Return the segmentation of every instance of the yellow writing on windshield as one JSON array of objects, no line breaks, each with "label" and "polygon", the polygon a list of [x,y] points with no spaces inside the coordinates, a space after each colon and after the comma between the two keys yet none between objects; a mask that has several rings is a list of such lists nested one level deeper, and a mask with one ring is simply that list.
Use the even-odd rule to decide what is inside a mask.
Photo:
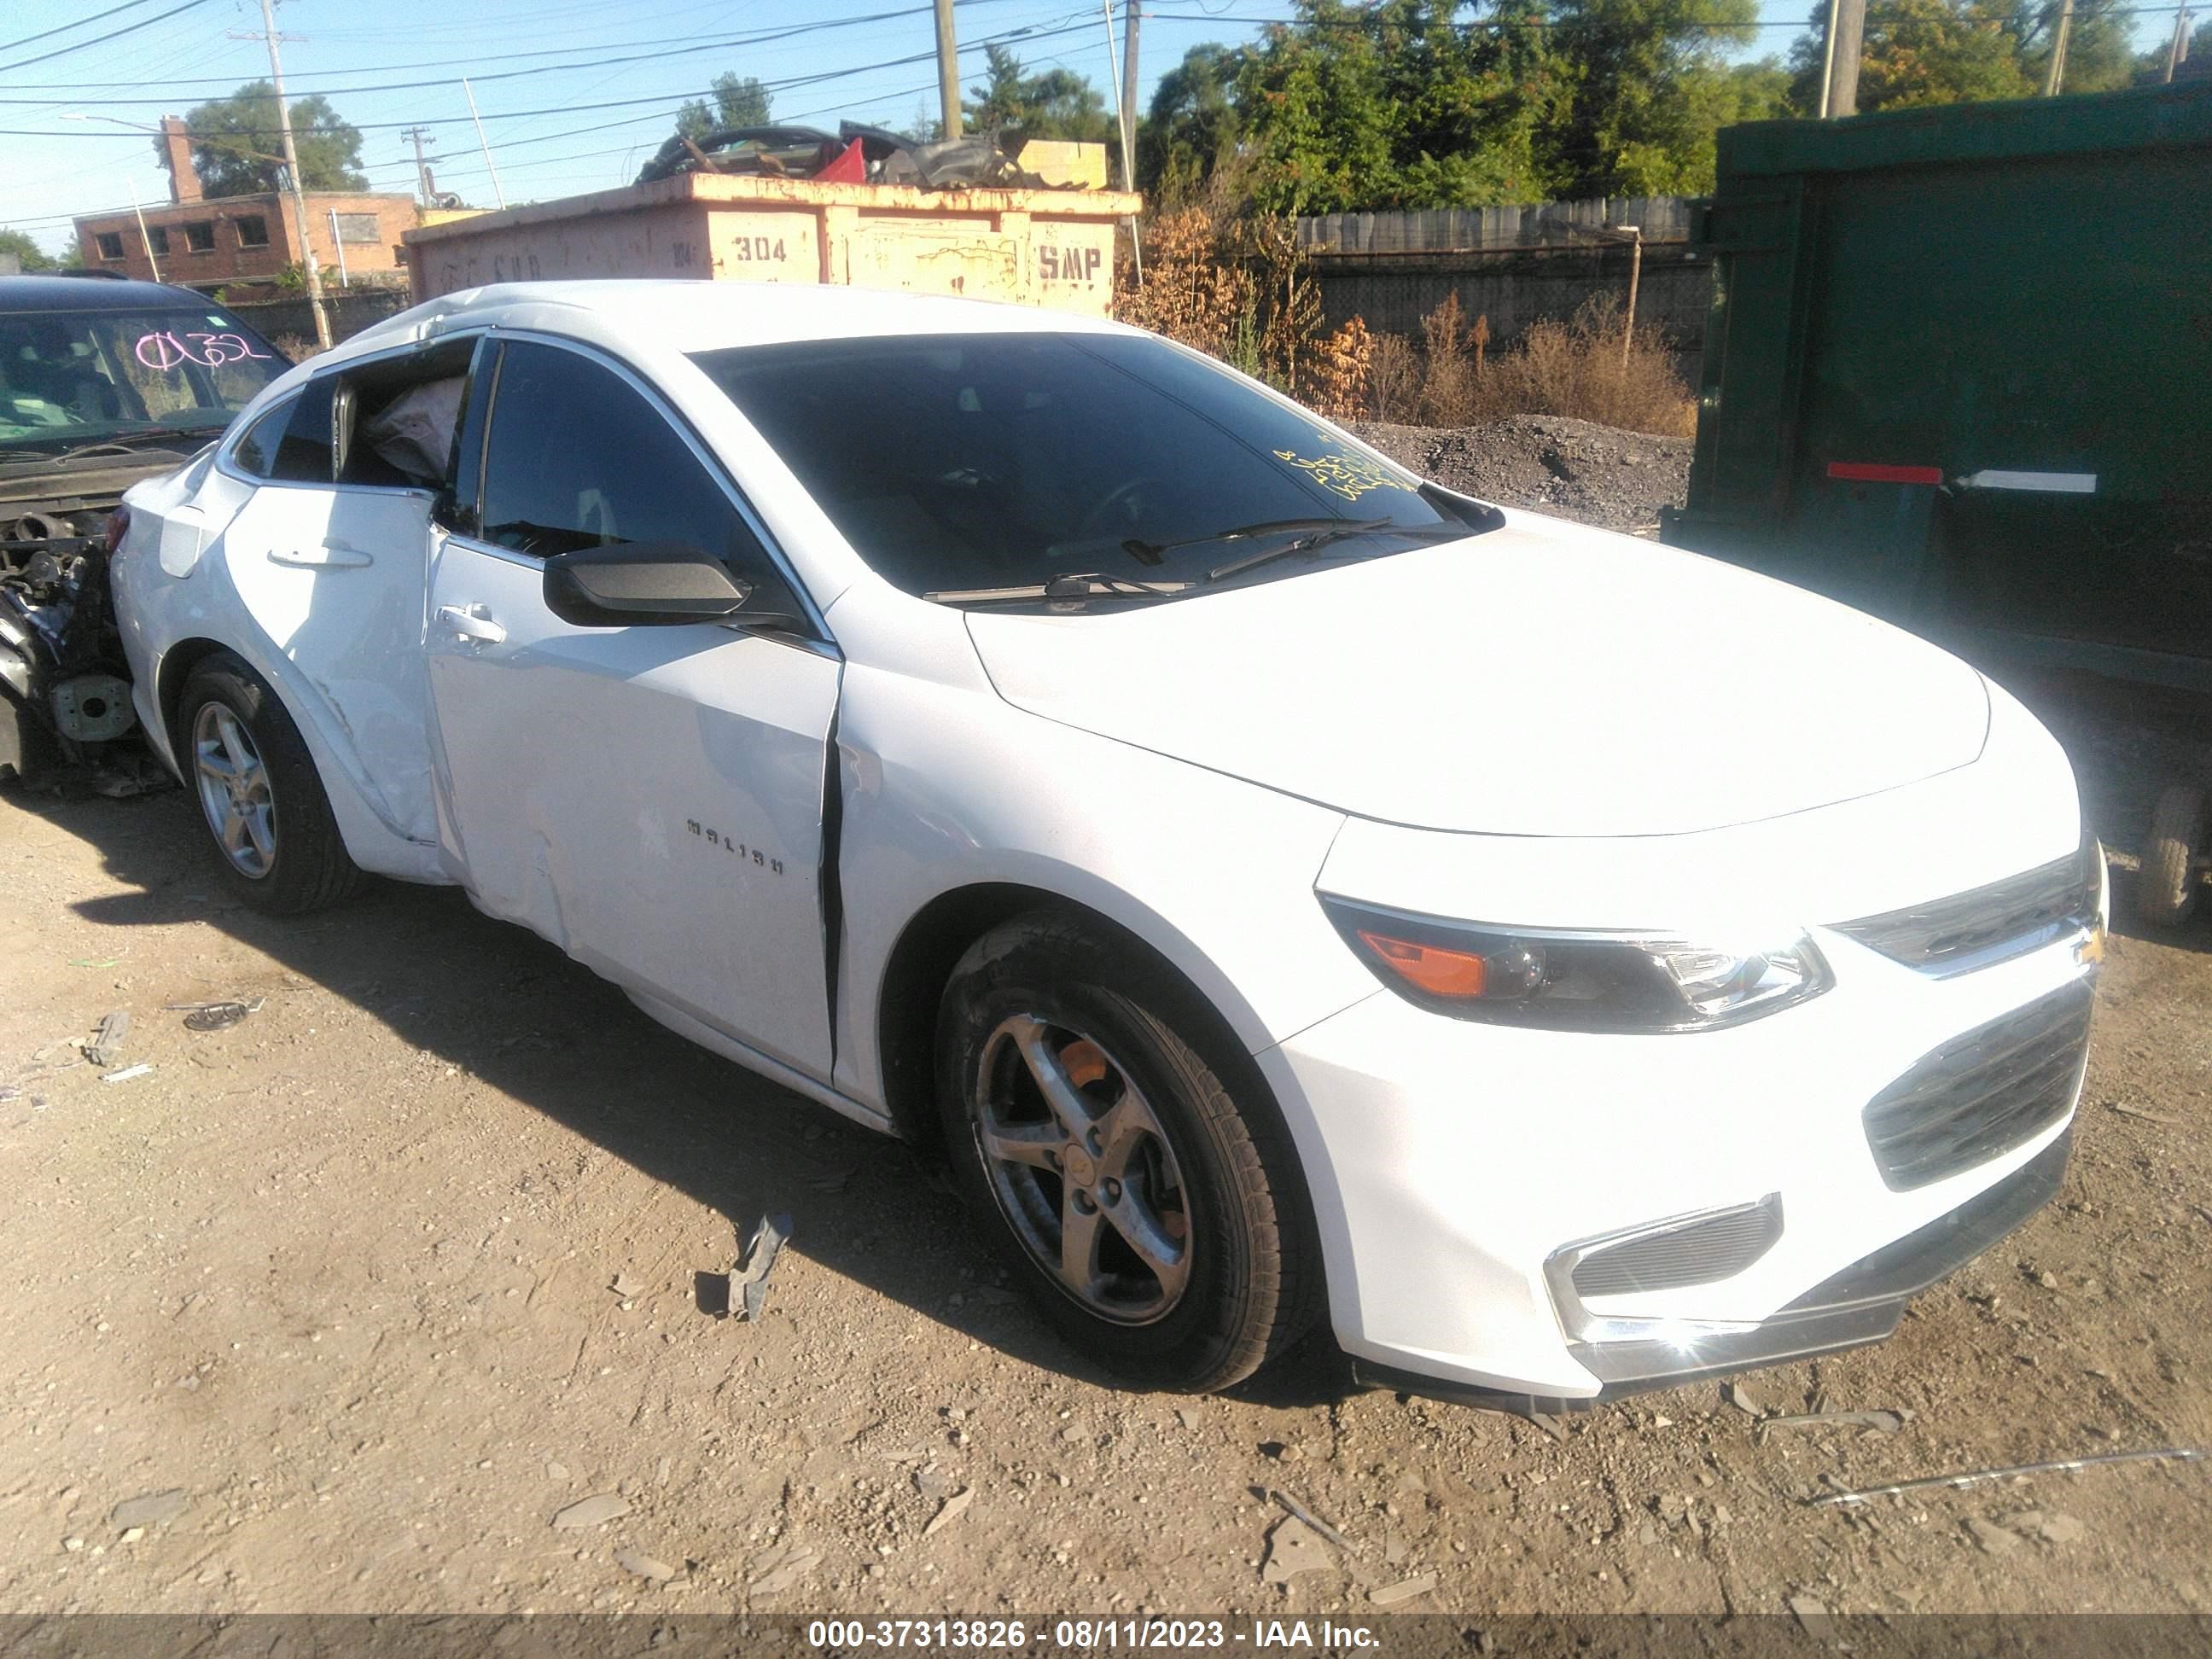
[{"label": "yellow writing on windshield", "polygon": [[1410,486],[1391,474],[1380,462],[1363,457],[1340,453],[1325,453],[1314,458],[1303,458],[1292,450],[1274,450],[1275,457],[1307,473],[1322,487],[1349,501],[1376,489],[1388,489],[1414,493]]}]

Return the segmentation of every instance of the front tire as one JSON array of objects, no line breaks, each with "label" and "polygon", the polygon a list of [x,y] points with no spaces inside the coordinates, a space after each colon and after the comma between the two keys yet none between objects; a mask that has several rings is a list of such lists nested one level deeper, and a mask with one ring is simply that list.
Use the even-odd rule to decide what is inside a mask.
[{"label": "front tire", "polygon": [[274,693],[241,659],[222,651],[194,665],[179,697],[174,733],[175,750],[188,787],[199,805],[226,887],[242,902],[265,914],[295,915],[325,908],[358,890],[367,879],[347,853],[305,740]]},{"label": "front tire", "polygon": [[1320,1273],[1294,1152],[1257,1079],[1232,1044],[1217,1038],[1195,997],[1139,948],[1075,916],[1040,911],[1011,921],[974,945],[955,969],[943,996],[939,1026],[939,1098],[947,1144],[961,1192],[1013,1273],[1063,1338],[1105,1370],[1137,1386],[1205,1393],[1239,1382],[1296,1341],[1320,1305]]}]

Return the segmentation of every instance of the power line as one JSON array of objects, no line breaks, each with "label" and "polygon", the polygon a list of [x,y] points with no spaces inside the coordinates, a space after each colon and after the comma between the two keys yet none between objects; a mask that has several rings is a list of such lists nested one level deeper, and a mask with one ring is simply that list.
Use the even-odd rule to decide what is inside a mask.
[{"label": "power line", "polygon": [[152,3],[152,0],[125,0],[123,3],[50,29],[0,44],[0,52],[6,52],[63,33],[144,4]]},{"label": "power line", "polygon": [[[763,88],[772,93],[821,84],[884,69],[931,60],[936,56],[933,50],[846,68],[763,82]],[[672,94],[665,94],[592,103],[497,112],[483,118],[487,120],[518,119],[653,105],[664,106]],[[1030,26],[981,38],[960,46],[963,55],[994,45],[1042,40],[1087,30],[1087,21],[1050,27]],[[345,124],[358,131],[404,131],[413,125],[465,125],[471,118],[465,115],[423,118],[418,122],[401,120]],[[24,136],[72,140],[84,140],[131,136],[104,133],[65,133],[52,130],[0,129],[0,136]],[[712,86],[679,94],[684,100],[713,97]]]},{"label": "power line", "polygon": [[[671,46],[690,51],[725,50],[733,47],[771,44],[796,36],[927,14],[933,9],[926,4],[896,9],[813,21],[702,41],[696,35],[662,38],[628,43],[634,46]],[[222,77],[203,76],[181,79],[21,83],[10,89],[16,92],[69,91],[117,86],[217,89],[228,84]],[[453,63],[450,58],[384,65],[366,71],[359,68],[302,71],[287,76],[293,81],[341,76],[395,72],[420,68],[447,68]],[[495,64],[603,51],[603,45],[542,49],[471,59],[471,64]],[[641,56],[562,65],[544,65],[534,70],[479,74],[472,67],[470,79],[477,82],[509,78],[515,73],[552,73],[645,60]],[[457,84],[456,78],[369,87],[327,88],[325,96]],[[165,94],[138,98],[49,100],[77,105],[145,105],[173,100]],[[959,6],[1006,3],[1006,0],[953,0]],[[131,0],[131,3],[150,3],[152,0]],[[681,51],[661,55],[682,56]]]},{"label": "power line", "polygon": [[63,56],[135,33],[204,3],[206,0],[184,0],[183,3],[160,14],[100,35],[34,57],[0,66],[0,75]]}]

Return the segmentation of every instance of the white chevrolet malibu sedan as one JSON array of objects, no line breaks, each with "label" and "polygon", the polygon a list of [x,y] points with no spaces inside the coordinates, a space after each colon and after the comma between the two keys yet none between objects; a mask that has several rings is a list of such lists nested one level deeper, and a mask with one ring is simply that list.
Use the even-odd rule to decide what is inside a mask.
[{"label": "white chevrolet malibu sedan", "polygon": [[2015,701],[1959,660],[1867,616],[1718,562],[1453,495],[1221,364],[1135,330],[1041,311],[830,289],[627,282],[478,288],[412,309],[282,377],[185,471],[131,491],[112,574],[144,726],[198,803],[222,872],[243,901],[283,913],[331,903],[368,874],[462,886],[481,909],[541,933],[678,1032],[866,1125],[943,1149],[981,1227],[1070,1343],[1138,1385],[1202,1391],[1245,1377],[1322,1317],[1371,1382],[1523,1411],[1559,1408],[1884,1337],[1909,1297],[2016,1226],[2057,1189],[2084,1066],[2105,882],[2062,750]]}]

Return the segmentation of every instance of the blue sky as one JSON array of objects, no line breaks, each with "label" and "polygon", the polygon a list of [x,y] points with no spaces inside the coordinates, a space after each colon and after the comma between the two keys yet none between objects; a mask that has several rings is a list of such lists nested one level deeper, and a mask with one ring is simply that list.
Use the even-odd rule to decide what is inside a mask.
[{"label": "blue sky", "polygon": [[[489,206],[491,185],[456,76],[470,75],[507,200],[540,199],[624,183],[671,130],[674,108],[726,69],[775,84],[775,118],[833,128],[841,116],[902,128],[935,102],[934,31],[927,0],[643,0],[624,8],[594,0],[382,0],[371,5],[295,0],[278,7],[287,77],[292,96],[326,90],[341,116],[364,129],[363,165],[374,189],[411,191],[416,175],[401,127],[421,122],[436,136],[432,155],[440,187]],[[26,42],[1,54],[0,103],[0,225],[24,229],[55,252],[68,245],[70,215],[167,199],[167,179],[146,137],[118,122],[146,125],[267,73],[265,46],[228,34],[261,27],[258,0],[151,0],[42,40],[25,40],[107,8],[85,0],[15,0],[1,10],[0,40]],[[985,40],[1003,40],[1030,66],[1067,65],[1108,90],[1108,45],[1099,8],[1075,0],[957,0],[964,86],[980,78]],[[1291,11],[1288,0],[1148,0],[1140,38],[1146,88],[1200,41],[1239,42]],[[1802,0],[1764,0],[1761,52],[1784,52],[1807,11]],[[22,62],[112,31],[129,32],[37,64]],[[434,83],[360,91],[398,82]]]}]

